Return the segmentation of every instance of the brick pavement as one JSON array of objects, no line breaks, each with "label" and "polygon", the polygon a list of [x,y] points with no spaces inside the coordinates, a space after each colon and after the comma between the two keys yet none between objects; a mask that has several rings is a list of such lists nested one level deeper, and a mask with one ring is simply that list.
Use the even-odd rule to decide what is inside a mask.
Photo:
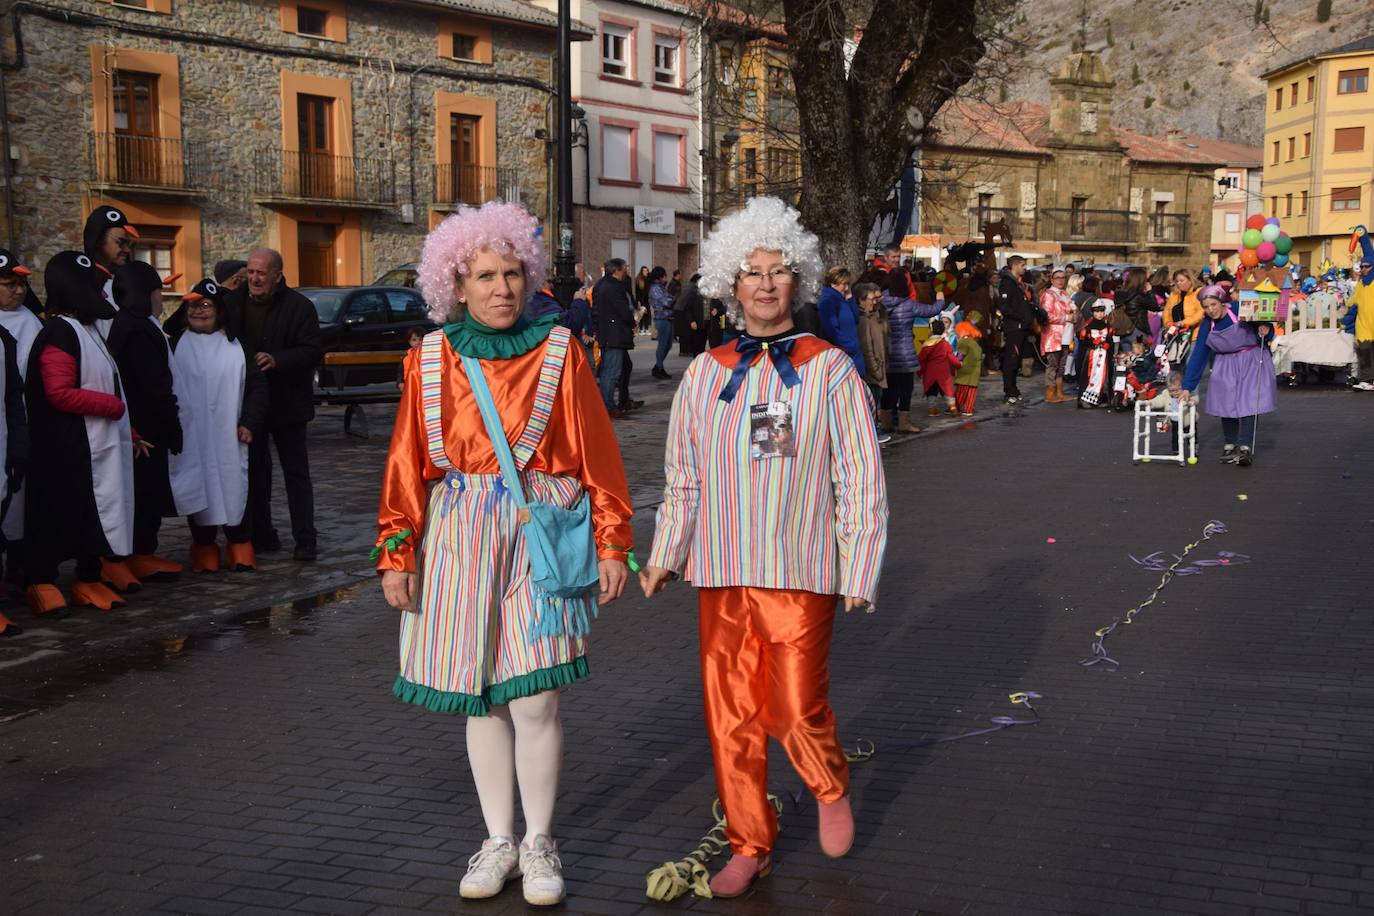
[{"label": "brick pavement", "polygon": [[[688,851],[705,827],[713,789],[697,684],[691,593],[680,586],[654,603],[632,598],[606,610],[594,636],[593,677],[563,694],[568,750],[560,817],[571,912],[902,913],[1366,913],[1374,910],[1374,846],[1370,845],[1374,682],[1364,663],[1374,643],[1365,608],[1370,586],[1357,561],[1373,547],[1371,400],[1330,388],[1281,393],[1281,414],[1261,421],[1259,463],[1247,470],[1215,465],[1216,421],[1202,421],[1207,461],[1195,468],[1130,466],[1128,418],[1043,406],[888,450],[894,531],[876,616],[840,619],[833,654],[833,697],[845,741],[873,740],[878,755],[853,771],[860,837],[848,860],[830,863],[814,847],[814,804],[787,802],[775,871],[747,900],[646,904],[643,873]],[[316,607],[282,606],[224,627],[200,627],[145,654],[112,653],[102,671],[35,698],[11,671],[0,671],[0,692],[35,704],[0,731],[0,884],[14,913],[523,912],[516,887],[482,905],[457,904],[456,883],[481,831],[463,752],[461,721],[402,706],[390,699],[396,621],[372,586]],[[1212,517],[1232,527],[1199,553],[1234,550],[1256,561],[1179,580],[1109,645],[1122,671],[1079,669],[1095,629],[1146,594],[1158,577],[1136,568],[1126,556],[1180,548]],[[1005,699],[1012,690],[1038,690],[1043,723],[949,745],[902,747],[925,736],[959,733],[1014,710]],[[775,752],[772,785],[786,791],[799,783]],[[647,543],[652,517],[643,512],[635,531]],[[652,456],[627,448],[631,466]]]}]

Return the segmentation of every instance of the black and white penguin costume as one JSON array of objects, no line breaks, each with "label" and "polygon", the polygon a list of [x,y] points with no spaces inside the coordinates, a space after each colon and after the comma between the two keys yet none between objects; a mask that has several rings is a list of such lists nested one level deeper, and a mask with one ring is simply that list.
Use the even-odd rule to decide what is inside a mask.
[{"label": "black and white penguin costume", "polygon": [[[34,340],[42,327],[42,321],[29,306],[29,297],[33,296],[32,288],[26,288],[24,302],[12,310],[0,310],[0,327],[12,337],[15,343],[15,359],[19,380],[17,386],[6,385],[5,394],[9,395],[12,386],[14,396],[19,398],[22,406],[23,390],[23,378],[27,372],[28,358]],[[7,482],[5,495],[8,499],[8,507],[0,524],[0,533],[6,543],[7,564],[22,565],[23,510],[24,493],[21,474]],[[32,272],[19,263],[17,257],[7,250],[0,247],[0,277],[27,278]]]},{"label": "black and white penguin costume", "polygon": [[61,611],[66,602],[55,585],[60,562],[75,557],[77,580],[72,590],[73,602],[106,610],[124,602],[101,582],[103,557],[127,555],[131,549],[133,506],[133,439],[117,367],[95,325],[98,320],[114,318],[114,309],[102,296],[103,275],[87,255],[69,251],[54,255],[45,269],[48,320],[32,344],[25,384],[30,424],[30,455],[25,512],[25,548],[29,606],[37,614]]},{"label": "black and white penguin costume", "polygon": [[[267,381],[250,353],[227,326],[227,313],[222,290],[214,281],[205,278],[183,297],[182,307],[164,325],[171,336],[184,431],[184,456],[190,456],[200,467],[207,507],[188,516],[192,535],[191,560],[194,572],[211,572],[220,569],[219,552],[216,541],[220,527],[225,530],[229,568],[239,570],[256,569],[247,508],[248,480],[248,443],[241,441],[240,428],[246,428],[252,437],[264,435],[268,403]],[[204,334],[190,329],[186,313],[190,303],[209,300],[215,307],[217,330]]]},{"label": "black and white penguin costume", "polygon": [[[0,323],[0,359],[4,360],[0,372],[0,401],[5,413],[4,422],[0,424],[0,453],[4,462],[4,475],[0,482],[0,531],[8,530],[10,517],[22,513],[22,481],[27,462],[28,440],[22,381],[17,357],[19,348],[14,336]],[[6,249],[0,249],[0,277],[22,280],[30,274]],[[4,614],[0,612],[0,636],[18,635],[23,630]],[[5,545],[11,561],[21,554],[22,546],[6,539]],[[30,314],[21,302],[16,310]]]},{"label": "black and white penguin costume", "polygon": [[204,488],[196,469],[179,460],[183,453],[183,437],[169,344],[154,311],[160,312],[163,280],[153,266],[134,260],[116,269],[112,288],[119,311],[112,321],[106,344],[119,370],[132,426],[151,449],[134,460],[134,514],[131,557],[125,562],[136,579],[171,576],[181,573],[181,565],[155,555],[162,518],[186,515],[205,508]]},{"label": "black and white penguin costume", "polygon": [[[89,214],[83,229],[83,250],[103,277],[101,293],[112,308],[117,311],[118,307],[113,291],[114,265],[102,263],[101,249],[106,233],[115,228],[121,228],[135,240],[139,238],[138,233],[121,210],[109,205],[98,207]],[[97,320],[97,326],[102,338],[107,338],[113,315],[109,319]]]}]

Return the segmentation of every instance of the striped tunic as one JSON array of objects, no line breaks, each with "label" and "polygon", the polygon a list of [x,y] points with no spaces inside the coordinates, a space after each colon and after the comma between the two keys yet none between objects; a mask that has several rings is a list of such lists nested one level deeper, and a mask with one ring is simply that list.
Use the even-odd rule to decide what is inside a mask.
[{"label": "striped tunic", "polygon": [[[869,393],[845,352],[806,334],[799,334],[791,358],[801,384],[787,388],[766,355],[759,353],[732,402],[719,400],[738,358],[732,345],[720,346],[696,358],[684,375],[672,407],[665,457],[666,484],[649,564],[678,572],[698,587],[742,586],[795,589],[874,600],[886,542],[887,497]],[[750,406],[776,401],[791,402],[796,458],[750,459]]]}]

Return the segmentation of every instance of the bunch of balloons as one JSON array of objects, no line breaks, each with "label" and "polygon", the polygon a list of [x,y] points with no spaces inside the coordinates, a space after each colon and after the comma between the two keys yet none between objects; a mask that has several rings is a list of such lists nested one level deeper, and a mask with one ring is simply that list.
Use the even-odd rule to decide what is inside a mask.
[{"label": "bunch of balloons", "polygon": [[1249,217],[1237,251],[1241,266],[1247,268],[1262,265],[1281,268],[1288,265],[1293,242],[1286,232],[1281,231],[1279,218],[1256,214]]}]

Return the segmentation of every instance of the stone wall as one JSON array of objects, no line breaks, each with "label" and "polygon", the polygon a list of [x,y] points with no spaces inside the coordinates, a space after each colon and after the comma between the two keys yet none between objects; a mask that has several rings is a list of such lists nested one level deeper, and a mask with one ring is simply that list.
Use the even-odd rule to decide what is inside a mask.
[{"label": "stone wall", "polygon": [[[109,21],[109,25],[61,23],[23,13],[24,68],[6,73],[11,139],[18,152],[13,190],[17,247],[26,262],[41,264],[58,249],[80,246],[81,225],[91,202],[104,198],[91,189],[94,124],[90,45],[178,56],[182,137],[208,146],[209,178],[207,192],[190,197],[140,194],[138,200],[189,204],[200,209],[204,271],[220,258],[238,256],[272,238],[273,210],[254,202],[254,154],[282,146],[281,70],[347,79],[352,83],[353,155],[394,160],[396,204],[362,212],[362,278],[365,283],[384,270],[417,257],[434,202],[435,90],[496,99],[496,166],[519,171],[522,203],[544,221],[550,198],[547,143],[533,137],[534,130],[547,127],[551,95],[537,87],[501,80],[510,77],[550,84],[555,33],[516,24],[492,24],[493,64],[469,66],[437,56],[438,11],[391,3],[347,3],[348,32],[346,44],[283,33],[278,3],[246,0],[175,0],[170,17],[92,0],[64,0],[70,10]],[[247,43],[250,48],[131,33],[124,26],[183,30]],[[8,18],[0,34],[7,61],[15,58]],[[364,58],[358,63],[320,59],[321,54]],[[402,220],[404,204],[413,205],[413,219]],[[425,68],[416,74],[395,70],[395,66]],[[11,228],[0,224],[1,239]]]}]

